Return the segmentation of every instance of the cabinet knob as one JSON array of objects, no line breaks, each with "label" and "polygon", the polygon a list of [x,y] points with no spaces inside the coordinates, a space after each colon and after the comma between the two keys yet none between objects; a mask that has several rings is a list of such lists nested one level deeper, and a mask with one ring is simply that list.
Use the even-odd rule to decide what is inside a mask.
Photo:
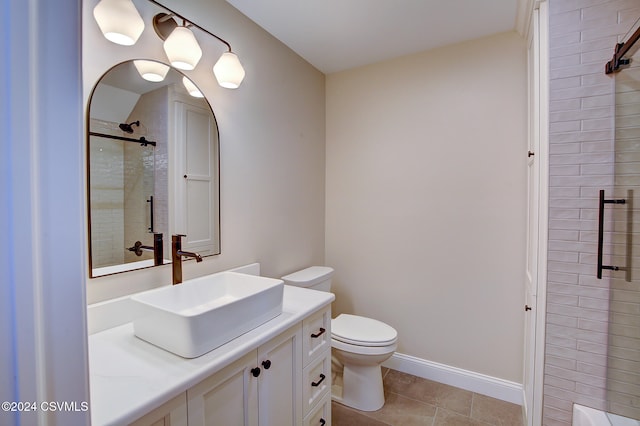
[{"label": "cabinet knob", "polygon": [[524,309],[526,310],[524,311],[528,311],[532,310],[532,307],[531,307],[527,305],[525,305]]},{"label": "cabinet knob", "polygon": [[271,367],[271,362],[270,360],[266,360],[262,362],[262,365],[266,371],[267,370]]},{"label": "cabinet knob", "polygon": [[259,367],[255,367],[250,370],[253,377],[257,377],[259,376],[261,371]]},{"label": "cabinet knob", "polygon": [[323,426],[326,424],[326,420],[322,418],[320,420],[320,425]]}]

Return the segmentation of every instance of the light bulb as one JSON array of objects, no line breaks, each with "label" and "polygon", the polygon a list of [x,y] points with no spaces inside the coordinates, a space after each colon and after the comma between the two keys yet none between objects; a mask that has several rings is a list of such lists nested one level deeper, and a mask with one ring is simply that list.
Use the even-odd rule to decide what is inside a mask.
[{"label": "light bulb", "polygon": [[101,0],[95,7],[93,11],[94,17],[105,38],[114,43],[127,46],[135,44],[144,29],[144,22],[131,0]]},{"label": "light bulb", "polygon": [[185,76],[182,80],[183,84],[188,92],[192,97],[201,98],[205,97],[204,96],[191,80]]},{"label": "light bulb", "polygon": [[134,60],[133,62],[135,67],[142,78],[148,81],[154,82],[158,82],[163,81],[170,68],[170,67],[166,65],[159,62],[146,60]]},{"label": "light bulb", "polygon": [[191,30],[185,27],[176,27],[164,42],[164,50],[172,66],[179,69],[186,70],[193,70],[199,61],[202,55],[202,51]]},{"label": "light bulb", "polygon": [[245,76],[245,72],[237,56],[233,52],[229,51],[223,54],[216,63],[213,68],[213,71],[220,86],[232,89],[238,88]]}]

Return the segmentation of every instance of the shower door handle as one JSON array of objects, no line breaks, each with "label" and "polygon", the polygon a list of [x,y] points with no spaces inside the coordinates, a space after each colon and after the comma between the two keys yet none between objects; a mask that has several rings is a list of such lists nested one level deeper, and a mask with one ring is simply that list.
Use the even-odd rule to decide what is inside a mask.
[{"label": "shower door handle", "polygon": [[598,235],[597,260],[597,278],[602,279],[602,272],[604,269],[617,271],[621,268],[617,266],[609,265],[603,265],[603,248],[604,226],[604,208],[605,204],[626,204],[626,199],[605,199],[605,190],[599,190],[599,212]]},{"label": "shower door handle", "polygon": [[148,228],[149,233],[154,233],[154,201],[153,196],[150,196],[148,200],[146,200],[150,205],[150,225]]}]

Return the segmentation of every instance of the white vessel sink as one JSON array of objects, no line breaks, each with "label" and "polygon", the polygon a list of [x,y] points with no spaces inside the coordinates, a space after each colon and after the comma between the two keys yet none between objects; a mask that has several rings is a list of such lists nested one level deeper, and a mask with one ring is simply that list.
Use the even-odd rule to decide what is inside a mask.
[{"label": "white vessel sink", "polygon": [[132,296],[131,300],[135,302],[137,312],[133,323],[135,336],[166,350],[186,358],[198,357],[251,330],[282,313],[283,287],[283,280],[232,272],[224,272],[186,281],[181,284],[158,289]]}]

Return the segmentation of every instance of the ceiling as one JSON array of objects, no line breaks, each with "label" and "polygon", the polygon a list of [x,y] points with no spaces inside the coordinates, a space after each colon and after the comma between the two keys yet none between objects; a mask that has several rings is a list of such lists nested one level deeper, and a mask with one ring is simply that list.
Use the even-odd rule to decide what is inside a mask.
[{"label": "ceiling", "polygon": [[271,0],[267,1],[245,0],[226,0],[232,5],[321,71],[327,74],[426,50],[515,29],[518,0]]}]

